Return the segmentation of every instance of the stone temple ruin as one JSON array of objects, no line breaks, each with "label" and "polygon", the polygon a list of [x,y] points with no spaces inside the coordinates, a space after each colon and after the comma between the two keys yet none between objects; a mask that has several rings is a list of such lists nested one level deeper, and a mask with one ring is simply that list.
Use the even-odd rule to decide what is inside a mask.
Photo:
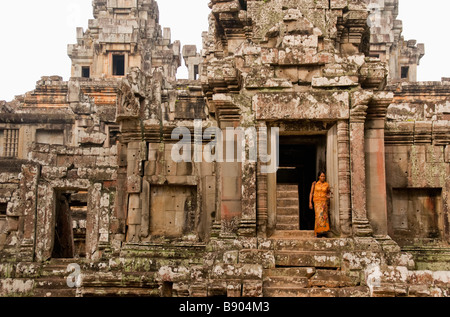
[{"label": "stone temple ruin", "polygon": [[[416,82],[418,64],[425,52],[424,45],[403,38],[397,0],[210,0],[209,30],[203,33],[203,46],[199,52],[196,47],[171,40],[170,29],[161,29],[156,0],[93,0],[94,15],[87,30],[77,29],[77,43],[67,46],[73,72],[69,82],[57,76],[41,77],[34,90],[0,105],[0,296],[90,296],[235,297],[310,296],[359,297],[382,296],[449,296],[450,281],[450,80],[443,78],[442,82]],[[279,129],[278,171],[266,172],[273,153],[249,160],[204,160],[174,160],[173,152],[179,141],[172,136],[176,128],[192,133],[192,139],[183,150],[184,157],[192,158],[211,143],[239,147],[239,136],[225,134],[222,138],[210,132],[239,127],[258,131],[252,142],[266,141],[273,146],[269,132]],[[308,208],[309,191],[318,171],[325,169],[333,192],[330,204],[331,232],[327,238],[315,238],[313,232],[314,215]],[[175,79],[183,58],[189,70],[189,79]]]}]

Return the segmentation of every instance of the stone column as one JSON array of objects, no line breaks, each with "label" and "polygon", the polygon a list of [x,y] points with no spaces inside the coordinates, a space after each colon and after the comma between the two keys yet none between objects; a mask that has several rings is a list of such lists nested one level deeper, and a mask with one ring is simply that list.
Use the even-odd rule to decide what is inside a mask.
[{"label": "stone column", "polygon": [[[236,145],[236,141],[227,139],[226,133],[223,134],[223,144],[224,162],[218,163],[220,174],[220,204],[221,236],[226,237],[235,236],[238,232],[239,227],[242,216],[242,163],[238,162],[237,161],[235,152],[234,160],[227,161],[227,142]],[[234,128],[238,123],[227,122],[221,124],[220,128],[224,131],[227,127]]]},{"label": "stone column", "polygon": [[365,124],[368,106],[369,97],[363,96],[362,100],[358,100],[352,108],[350,116],[350,157],[351,179],[351,191],[352,217],[353,235],[361,237],[373,235],[373,231],[368,220],[366,204],[366,183],[365,150]]},{"label": "stone column", "polygon": [[347,236],[351,235],[351,221],[352,217],[351,200],[350,164],[350,150],[349,123],[346,121],[338,121],[337,127],[338,149],[338,165],[339,207],[340,227],[342,235]]},{"label": "stone column", "polygon": [[366,174],[367,204],[368,216],[375,235],[385,236],[388,234],[387,215],[386,171],[385,166],[385,154],[384,133],[387,108],[392,101],[393,97],[392,93],[386,93],[382,92],[375,95],[369,106],[367,117],[365,135],[365,150]]},{"label": "stone column", "polygon": [[[227,150],[227,143],[234,146],[235,151],[237,148],[237,143],[235,135],[228,135],[226,128],[234,129],[240,126],[240,121],[239,108],[232,102],[231,98],[224,95],[217,95],[213,97],[219,123],[218,127],[222,130],[223,135],[222,139],[223,149],[223,162],[217,162],[217,169],[218,213],[213,229],[212,235],[215,236],[220,224],[220,236],[225,238],[230,237],[234,237],[239,233],[244,233],[240,229],[241,221],[243,214],[242,189],[243,183],[243,163],[238,162],[236,150],[233,157]],[[227,162],[227,155],[230,156]]]},{"label": "stone column", "polygon": [[21,245],[21,249],[20,256],[22,261],[33,261],[34,257],[36,242],[35,236],[36,234],[36,227],[37,197],[38,183],[40,175],[40,169],[38,165],[30,164],[22,165],[22,178],[20,182],[20,186],[21,190],[20,195],[21,203],[21,207],[23,214],[23,239]]},{"label": "stone column", "polygon": [[[258,158],[257,169],[257,216],[258,232],[258,236],[267,237],[268,221],[269,216],[268,213],[268,178],[266,173],[262,173],[262,164],[266,164],[261,162],[260,158]],[[258,142],[267,142],[267,138],[265,134],[258,132]],[[259,127],[263,127],[266,125],[262,122]]]},{"label": "stone column", "polygon": [[127,242],[137,243],[140,239],[140,234],[142,215],[142,204],[141,200],[142,184],[142,179],[141,174],[143,166],[142,162],[146,160],[147,153],[146,142],[129,142],[127,149],[127,182],[128,204],[127,222],[128,226],[127,238]]},{"label": "stone column", "polygon": [[249,162],[247,158],[242,164],[242,184],[241,188],[242,206],[242,216],[239,227],[239,236],[245,236],[252,237],[256,236],[256,227],[257,219],[256,210],[257,196],[256,198],[257,188],[256,180],[257,164],[254,162]]}]

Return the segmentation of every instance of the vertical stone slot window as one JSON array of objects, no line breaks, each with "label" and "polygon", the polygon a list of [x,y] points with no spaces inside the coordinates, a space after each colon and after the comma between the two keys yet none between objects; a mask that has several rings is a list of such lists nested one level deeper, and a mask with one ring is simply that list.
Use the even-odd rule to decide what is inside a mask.
[{"label": "vertical stone slot window", "polygon": [[194,80],[197,80],[199,76],[199,65],[195,65],[194,68]]},{"label": "vertical stone slot window", "polygon": [[5,151],[4,142],[4,131],[2,130],[0,130],[0,157],[4,157],[5,156],[4,151]]},{"label": "vertical stone slot window", "polygon": [[4,157],[16,157],[18,156],[19,134],[19,130],[17,129],[8,129],[3,131],[1,140],[0,145],[1,146],[0,155]]},{"label": "vertical stone slot window", "polygon": [[90,78],[90,67],[88,66],[83,66],[82,69],[82,78]]},{"label": "vertical stone slot window", "polygon": [[3,247],[6,239],[6,217],[7,207],[7,203],[0,203],[0,251]]},{"label": "vertical stone slot window", "polygon": [[7,203],[0,203],[0,217],[6,217],[7,207]]},{"label": "vertical stone slot window", "polygon": [[126,56],[117,54],[112,56],[112,71],[114,76],[124,76],[125,74],[125,57]]},{"label": "vertical stone slot window", "polygon": [[407,66],[403,66],[405,67],[401,67],[401,78],[403,79],[407,79],[409,74],[409,67]]},{"label": "vertical stone slot window", "polygon": [[169,298],[169,297],[173,297],[173,282],[163,282],[162,289],[162,297]]}]

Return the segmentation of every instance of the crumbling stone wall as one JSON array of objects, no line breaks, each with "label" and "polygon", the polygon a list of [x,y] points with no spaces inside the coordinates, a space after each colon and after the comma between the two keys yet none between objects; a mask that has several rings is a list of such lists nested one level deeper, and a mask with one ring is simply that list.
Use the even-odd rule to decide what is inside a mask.
[{"label": "crumbling stone wall", "polygon": [[420,267],[428,269],[447,268],[449,235],[448,211],[449,173],[448,144],[449,126],[448,107],[449,97],[448,82],[444,80],[440,82],[405,83],[391,88],[396,91],[394,102],[389,106],[386,137],[387,153],[386,159],[388,180],[387,184],[390,222],[389,230],[390,234],[405,250],[409,250],[415,254]]}]

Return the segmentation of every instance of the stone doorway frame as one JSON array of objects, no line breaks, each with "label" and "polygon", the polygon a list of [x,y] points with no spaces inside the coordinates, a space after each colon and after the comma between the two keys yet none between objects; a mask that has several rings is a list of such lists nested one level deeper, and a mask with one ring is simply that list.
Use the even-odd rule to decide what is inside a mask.
[{"label": "stone doorway frame", "polygon": [[86,224],[86,259],[91,260],[99,257],[98,247],[101,242],[100,227],[109,226],[109,223],[103,223],[102,219],[102,215],[109,206],[103,206],[101,202],[102,200],[102,183],[97,183],[91,184],[90,180],[67,180],[61,179],[50,183],[41,181],[38,185],[37,198],[37,214],[35,230],[35,245],[34,256],[37,261],[45,261],[51,259],[54,243],[56,215],[56,196],[57,192],[72,191],[88,191],[88,206]]},{"label": "stone doorway frame", "polygon": [[[325,134],[327,139],[327,155],[326,159],[327,165],[327,171],[333,170],[334,172],[328,175],[330,184],[333,188],[333,193],[331,203],[331,224],[332,228],[337,235],[344,236],[351,236],[351,212],[350,167],[350,137],[349,124],[348,120],[329,121],[331,122],[313,122],[291,123],[287,122],[279,123],[267,123],[268,130],[272,127],[280,127],[280,137],[287,134],[300,136],[313,133],[318,134]],[[258,236],[270,237],[275,233],[276,217],[276,191],[277,181],[276,174],[261,174],[261,169],[259,165],[258,172],[258,194],[259,196],[257,205],[258,215]]]}]

